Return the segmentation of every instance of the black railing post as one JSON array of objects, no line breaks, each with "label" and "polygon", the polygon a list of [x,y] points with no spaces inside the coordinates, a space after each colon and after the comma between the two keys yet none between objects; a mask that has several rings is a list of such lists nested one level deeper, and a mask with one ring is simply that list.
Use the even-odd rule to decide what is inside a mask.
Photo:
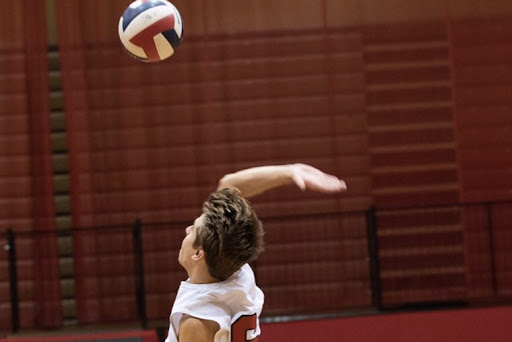
[{"label": "black railing post", "polygon": [[137,304],[137,310],[139,318],[140,319],[142,328],[147,329],[147,317],[145,295],[144,267],[143,258],[142,233],[142,222],[140,219],[136,219],[133,229],[133,244],[134,254],[135,276],[135,284]]},{"label": "black railing post", "polygon": [[489,243],[490,264],[491,272],[491,278],[493,294],[496,297],[498,294],[498,289],[496,269],[495,253],[494,242],[494,232],[492,212],[492,204],[486,204],[487,216],[488,233]]},{"label": "black railing post", "polygon": [[10,287],[11,316],[12,330],[13,333],[17,333],[19,329],[19,301],[18,286],[17,265],[16,246],[15,239],[15,235],[12,229],[7,229],[7,243],[4,247],[8,254],[9,283]]},{"label": "black railing post", "polygon": [[377,231],[376,208],[373,206],[368,209],[366,213],[367,229],[368,250],[370,259],[369,262],[371,282],[372,298],[372,303],[378,310],[382,310],[382,295],[380,271],[379,251],[378,236]]}]

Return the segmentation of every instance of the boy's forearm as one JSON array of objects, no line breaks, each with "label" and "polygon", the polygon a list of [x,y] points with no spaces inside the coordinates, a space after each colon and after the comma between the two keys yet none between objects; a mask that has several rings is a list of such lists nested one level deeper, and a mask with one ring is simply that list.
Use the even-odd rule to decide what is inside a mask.
[{"label": "boy's forearm", "polygon": [[273,166],[263,166],[251,168],[225,175],[219,182],[218,189],[229,187],[233,187],[239,189],[244,197],[246,198],[257,195],[271,189],[284,185],[293,183],[292,173],[292,169],[290,165],[277,165]]}]

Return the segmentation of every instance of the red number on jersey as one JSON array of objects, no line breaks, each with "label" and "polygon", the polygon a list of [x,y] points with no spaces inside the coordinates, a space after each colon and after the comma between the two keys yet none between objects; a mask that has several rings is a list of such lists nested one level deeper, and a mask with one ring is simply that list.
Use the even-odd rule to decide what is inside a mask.
[{"label": "red number on jersey", "polygon": [[238,318],[231,326],[231,342],[247,342],[249,341],[254,342],[258,342],[258,338],[251,340],[247,340],[247,331],[256,330],[257,326],[257,318],[256,313],[252,315],[243,315]]}]

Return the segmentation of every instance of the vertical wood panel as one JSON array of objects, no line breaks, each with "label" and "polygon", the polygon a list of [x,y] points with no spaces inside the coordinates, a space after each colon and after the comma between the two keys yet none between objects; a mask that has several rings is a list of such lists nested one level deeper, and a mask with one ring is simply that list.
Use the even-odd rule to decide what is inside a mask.
[{"label": "vertical wood panel", "polygon": [[[512,125],[510,119],[512,115],[512,90],[507,75],[512,73],[512,61],[503,53],[512,42],[512,29],[509,18],[491,21],[483,20],[455,20],[451,22],[451,28],[453,44],[454,90],[455,111],[458,129],[463,201],[488,201],[512,199],[512,192],[509,170],[512,166]],[[494,155],[499,161],[487,160],[493,155],[493,151],[503,151]]]},{"label": "vertical wood panel", "polygon": [[[22,232],[27,230],[44,231],[55,229],[52,174],[50,160],[49,133],[49,110],[46,47],[46,29],[44,3],[33,4],[28,1],[2,2],[0,6],[0,50],[2,54],[0,61],[0,77],[4,85],[0,90],[0,113],[2,128],[0,143],[0,174],[2,178],[2,189],[0,193],[0,222],[2,231],[12,229],[17,236],[20,285],[19,297],[20,309],[20,327],[29,329],[39,327],[50,328],[59,326],[61,317],[58,280],[55,276],[58,265],[56,255],[56,240],[54,236],[43,234],[28,235]],[[7,264],[7,253],[2,253],[0,261],[4,266],[3,270],[4,276],[0,281],[0,303],[3,319],[6,308],[10,310]],[[10,318],[0,320],[0,330],[11,330]]]},{"label": "vertical wood panel", "polygon": [[[458,199],[458,183],[453,116],[451,102],[451,91],[448,41],[443,21],[417,22],[391,25],[375,25],[366,27],[365,44],[365,53],[367,86],[369,150],[372,163],[372,193],[378,209],[378,228],[383,306],[392,306],[410,302],[427,302],[460,299],[465,297],[465,274],[461,219],[457,206],[443,209],[412,209],[418,207],[456,203]],[[444,13],[438,2],[435,12],[428,12],[433,8],[423,8],[423,14],[417,3],[410,3],[408,16],[422,13],[426,18],[435,13],[440,17]],[[389,6],[386,18],[396,20],[401,13],[396,7]],[[391,207],[408,209],[386,211]],[[396,10],[395,17],[390,14],[390,10]]]}]

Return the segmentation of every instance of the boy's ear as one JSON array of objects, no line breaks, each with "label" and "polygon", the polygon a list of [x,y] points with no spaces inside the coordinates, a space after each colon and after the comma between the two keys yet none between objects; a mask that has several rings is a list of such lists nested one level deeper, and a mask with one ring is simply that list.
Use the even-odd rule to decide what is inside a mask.
[{"label": "boy's ear", "polygon": [[205,251],[200,248],[195,251],[196,252],[192,255],[192,259],[195,261],[198,261],[203,258],[205,257]]}]

